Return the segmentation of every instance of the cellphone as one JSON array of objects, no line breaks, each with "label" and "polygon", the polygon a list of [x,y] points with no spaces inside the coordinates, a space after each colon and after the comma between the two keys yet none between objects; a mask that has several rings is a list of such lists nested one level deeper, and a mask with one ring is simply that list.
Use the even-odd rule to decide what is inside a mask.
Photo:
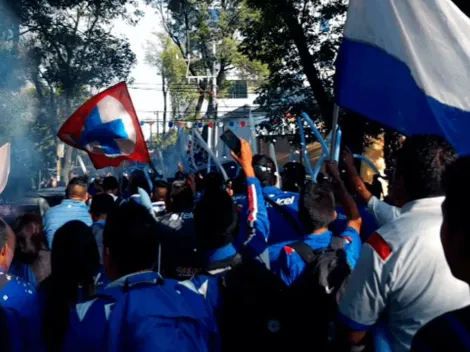
[{"label": "cellphone", "polygon": [[241,152],[241,142],[239,138],[234,134],[232,130],[229,129],[223,133],[220,137],[220,138],[226,145],[229,149],[233,151],[236,155],[240,156]]}]

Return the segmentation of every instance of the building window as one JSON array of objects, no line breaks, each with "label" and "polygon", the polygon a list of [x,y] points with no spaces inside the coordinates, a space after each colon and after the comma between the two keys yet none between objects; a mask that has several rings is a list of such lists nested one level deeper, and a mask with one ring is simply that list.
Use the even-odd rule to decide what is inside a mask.
[{"label": "building window", "polygon": [[230,99],[247,99],[248,97],[248,82],[245,80],[238,80],[234,81],[231,81],[231,86],[229,90],[228,97]]}]

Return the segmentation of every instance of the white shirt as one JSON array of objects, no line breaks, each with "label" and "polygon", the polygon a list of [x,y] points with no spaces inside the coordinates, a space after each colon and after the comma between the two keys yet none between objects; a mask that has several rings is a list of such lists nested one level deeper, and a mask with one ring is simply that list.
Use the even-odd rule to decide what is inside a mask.
[{"label": "white shirt", "polygon": [[443,198],[429,198],[408,203],[402,209],[402,215],[378,230],[363,247],[360,258],[348,284],[345,295],[340,304],[339,320],[355,331],[366,331],[380,319],[384,321],[391,339],[390,343],[394,351],[409,351],[413,337],[420,328],[434,318],[444,313],[470,305],[470,291],[467,284],[453,277],[445,258],[440,238],[440,229],[442,221],[441,208]]},{"label": "white shirt", "polygon": [[383,226],[388,223],[400,216],[402,211],[400,207],[393,206],[385,202],[380,200],[376,196],[372,196],[367,205],[369,211],[375,218],[378,226]]}]

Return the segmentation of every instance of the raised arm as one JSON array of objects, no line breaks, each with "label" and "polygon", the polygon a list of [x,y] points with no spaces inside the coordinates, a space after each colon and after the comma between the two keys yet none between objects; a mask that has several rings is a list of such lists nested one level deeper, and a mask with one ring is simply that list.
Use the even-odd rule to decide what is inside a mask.
[{"label": "raised arm", "polygon": [[355,229],[359,234],[361,229],[362,221],[358,208],[354,200],[346,188],[342,181],[339,173],[338,166],[336,162],[327,162],[326,165],[328,173],[331,177],[333,181],[335,188],[335,192],[336,196],[344,206],[345,212],[348,219],[348,227]]},{"label": "raised arm", "polygon": [[342,154],[342,158],[350,183],[354,189],[366,203],[369,210],[375,218],[377,223],[380,227],[393,220],[397,217],[401,215],[401,209],[391,205],[375,197],[366,187],[361,177],[360,177],[354,164],[352,153],[349,149],[345,149]]},{"label": "raised arm", "polygon": [[263,197],[261,186],[259,181],[256,177],[252,164],[253,153],[248,142],[241,138],[241,153],[239,157],[232,152],[232,157],[240,164],[247,178],[248,196],[248,226],[247,237],[244,242],[244,248],[243,252],[251,257],[256,257],[269,266],[269,259],[267,255],[267,239],[269,235],[270,227],[265,201]]}]

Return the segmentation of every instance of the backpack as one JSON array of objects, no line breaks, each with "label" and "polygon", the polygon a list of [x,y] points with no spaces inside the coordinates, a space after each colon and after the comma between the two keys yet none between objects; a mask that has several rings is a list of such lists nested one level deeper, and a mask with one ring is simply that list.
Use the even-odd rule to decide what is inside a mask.
[{"label": "backpack", "polygon": [[346,282],[350,275],[351,270],[346,260],[346,254],[344,250],[344,238],[333,237],[330,247],[314,251],[302,241],[288,245],[298,253],[307,265],[306,269],[294,284],[288,287],[280,278],[272,273],[262,264],[254,261],[241,263],[230,268],[220,278],[221,291],[224,302],[218,319],[224,351],[291,351],[301,351],[306,350],[323,351],[328,350],[331,324],[335,317],[339,301],[343,295]]},{"label": "backpack", "polygon": [[98,296],[114,303],[110,314],[107,340],[108,352],[144,352],[151,351],[178,352],[207,351],[211,350],[217,331],[215,324],[211,326],[211,321],[205,308],[203,297],[180,285],[175,280],[163,280],[157,273],[150,273],[146,279],[132,282],[132,277],[127,279],[122,291],[106,291]]}]

